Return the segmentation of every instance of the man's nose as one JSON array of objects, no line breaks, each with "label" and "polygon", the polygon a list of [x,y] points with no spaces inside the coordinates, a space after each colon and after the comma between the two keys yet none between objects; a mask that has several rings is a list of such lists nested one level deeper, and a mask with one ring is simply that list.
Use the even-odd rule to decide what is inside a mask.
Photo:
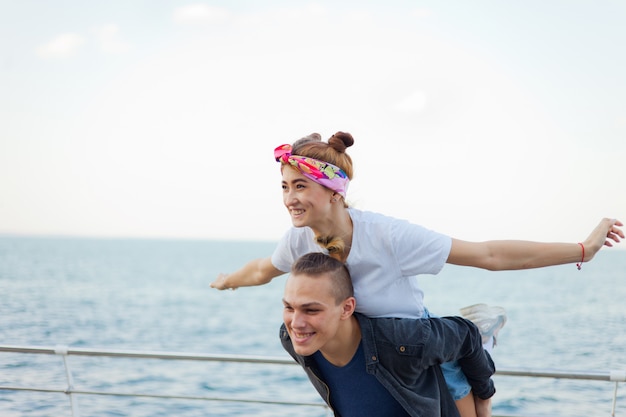
[{"label": "man's nose", "polygon": [[292,327],[295,328],[299,328],[304,327],[305,324],[304,315],[298,312],[294,311],[292,317]]}]

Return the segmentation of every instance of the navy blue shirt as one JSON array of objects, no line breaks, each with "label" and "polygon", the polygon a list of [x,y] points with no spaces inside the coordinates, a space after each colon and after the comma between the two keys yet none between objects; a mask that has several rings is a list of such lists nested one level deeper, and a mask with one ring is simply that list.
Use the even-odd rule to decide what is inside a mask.
[{"label": "navy blue shirt", "polygon": [[410,417],[401,405],[377,379],[366,371],[365,360],[362,342],[361,341],[355,354],[349,363],[342,367],[335,366],[327,360],[319,350],[314,354],[313,358],[329,388],[331,407],[339,414],[344,417],[360,417],[364,416],[373,417]]}]

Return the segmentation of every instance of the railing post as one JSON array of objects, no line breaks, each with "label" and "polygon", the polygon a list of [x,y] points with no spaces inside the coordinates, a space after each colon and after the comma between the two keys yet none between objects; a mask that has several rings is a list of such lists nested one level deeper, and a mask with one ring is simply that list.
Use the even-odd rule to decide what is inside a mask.
[{"label": "railing post", "polygon": [[616,380],[615,384],[614,393],[612,402],[612,406],[611,417],[615,417],[616,404],[618,387],[618,383]]},{"label": "railing post", "polygon": [[616,405],[618,389],[618,383],[621,381],[626,381],[626,371],[610,371],[609,380],[611,381],[615,381],[615,385],[613,398],[612,405],[611,417],[615,417]]},{"label": "railing post", "polygon": [[72,417],[80,417],[77,399],[73,393],[74,389],[74,383],[73,378],[67,358],[69,349],[67,345],[56,345],[55,348],[55,354],[62,355],[66,374],[67,384],[66,394],[70,395],[69,396],[72,413]]}]

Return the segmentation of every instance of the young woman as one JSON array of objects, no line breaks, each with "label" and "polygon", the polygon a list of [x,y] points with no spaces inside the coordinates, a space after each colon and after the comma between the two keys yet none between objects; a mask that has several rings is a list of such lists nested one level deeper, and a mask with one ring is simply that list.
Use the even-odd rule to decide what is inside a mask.
[{"label": "young woman", "polygon": [[[419,318],[429,315],[423,304],[423,294],[416,277],[421,274],[437,274],[446,263],[495,270],[511,270],[535,268],[570,263],[589,262],[604,245],[609,246],[623,238],[622,223],[614,219],[603,219],[585,240],[579,243],[545,243],[513,240],[478,242],[468,242],[452,238],[411,223],[379,214],[350,208],[346,202],[346,193],[353,171],[351,157],[344,151],[355,143],[350,134],[339,132],[323,143],[319,134],[313,134],[290,145],[279,146],[275,151],[275,158],[281,164],[283,201],[291,217],[293,226],[284,235],[271,257],[253,260],[232,274],[220,274],[210,286],[220,290],[264,284],[289,271],[296,259],[309,252],[324,251],[346,263],[353,280],[358,312],[373,317],[402,317]],[[444,374],[451,392],[463,417],[490,416],[490,402],[476,399],[471,395],[469,385],[457,366],[444,364]]]}]

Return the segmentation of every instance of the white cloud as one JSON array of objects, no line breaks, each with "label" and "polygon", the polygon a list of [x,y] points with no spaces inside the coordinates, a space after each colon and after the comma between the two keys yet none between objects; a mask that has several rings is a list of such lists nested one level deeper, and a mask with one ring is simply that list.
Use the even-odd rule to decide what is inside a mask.
[{"label": "white cloud", "polygon": [[37,54],[43,58],[65,58],[74,55],[80,47],[84,45],[86,41],[84,37],[78,34],[72,33],[67,33],[59,35],[47,43],[37,48]]},{"label": "white cloud", "polygon": [[417,114],[422,112],[426,106],[428,102],[428,98],[426,94],[422,91],[416,91],[401,101],[396,105],[396,110],[405,113]]},{"label": "white cloud", "polygon": [[119,27],[115,24],[108,24],[96,27],[92,31],[95,35],[103,52],[114,54],[119,54],[127,52],[130,48],[130,45],[119,37]]},{"label": "white cloud", "polygon": [[424,8],[418,8],[413,10],[411,14],[413,17],[418,18],[418,19],[432,17],[433,13],[432,9]]},{"label": "white cloud", "polygon": [[211,23],[224,20],[228,18],[229,12],[225,9],[198,3],[199,4],[193,4],[178,8],[174,12],[174,22],[182,24]]}]

